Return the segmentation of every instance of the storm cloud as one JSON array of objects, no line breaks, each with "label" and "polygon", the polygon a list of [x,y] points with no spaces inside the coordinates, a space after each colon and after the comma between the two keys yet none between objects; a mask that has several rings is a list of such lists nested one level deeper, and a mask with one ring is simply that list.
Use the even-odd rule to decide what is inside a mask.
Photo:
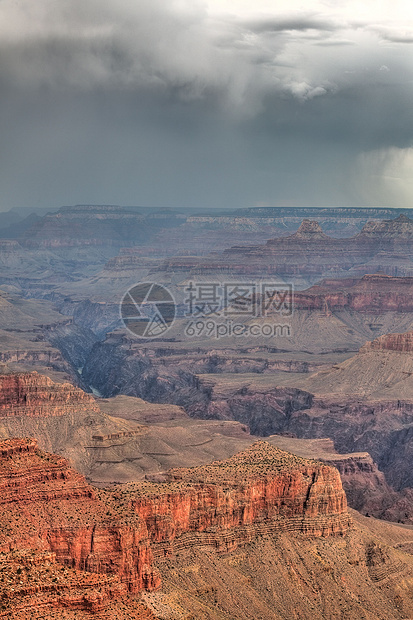
[{"label": "storm cloud", "polygon": [[392,206],[413,206],[413,183],[409,167],[413,143],[413,15],[395,14],[389,1],[387,12],[377,13],[374,2],[365,3],[362,14],[355,13],[357,3],[314,2],[308,11],[271,9],[266,1],[247,11],[243,2],[220,3],[177,0],[38,0],[0,1],[0,133],[1,139],[0,210],[16,206],[92,203],[139,204],[149,206],[237,207],[258,204],[338,205],[385,204]]}]

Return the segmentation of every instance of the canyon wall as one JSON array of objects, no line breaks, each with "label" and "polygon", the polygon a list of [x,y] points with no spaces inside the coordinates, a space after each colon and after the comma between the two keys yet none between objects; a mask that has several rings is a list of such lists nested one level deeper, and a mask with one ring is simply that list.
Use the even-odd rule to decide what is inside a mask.
[{"label": "canyon wall", "polygon": [[95,412],[100,411],[93,398],[82,390],[68,383],[61,384],[55,383],[48,377],[35,372],[29,373],[13,373],[0,375],[0,417],[20,416],[31,417],[46,416],[60,416],[74,413],[79,414],[86,411]]},{"label": "canyon wall", "polygon": [[411,253],[411,241],[413,237],[413,221],[404,214],[393,220],[375,221],[367,222],[361,231],[352,237],[339,239],[326,235],[317,221],[304,219],[297,231],[291,235],[271,239],[264,245],[234,246],[221,253],[213,254],[200,258],[194,256],[189,258],[179,257],[169,259],[163,262],[159,270],[168,273],[188,272],[192,275],[208,274],[275,275],[297,279],[304,277],[307,282],[314,282],[321,277],[342,277],[367,274],[379,271],[395,276],[412,276]]},{"label": "canyon wall", "polygon": [[387,334],[379,337],[371,342],[366,343],[360,352],[377,351],[396,351],[406,353],[413,353],[413,331],[399,334]]},{"label": "canyon wall", "polygon": [[364,313],[382,314],[386,312],[413,312],[413,277],[394,277],[381,274],[367,275],[360,279],[345,278],[340,280],[334,279],[323,280],[321,283],[303,291],[297,291],[294,296],[294,309],[321,310],[327,312],[337,312],[343,310],[351,310]]},{"label": "canyon wall", "polygon": [[159,576],[153,565],[154,558],[173,554],[180,549],[199,545],[212,547],[219,551],[228,551],[243,545],[264,533],[286,532],[297,533],[312,537],[345,535],[350,524],[345,496],[337,470],[322,464],[297,457],[277,449],[264,442],[257,442],[245,451],[227,460],[196,468],[171,470],[162,482],[151,482],[128,485],[112,491],[96,491],[87,485],[83,477],[71,469],[65,459],[40,451],[33,439],[14,439],[0,442],[0,501],[2,506],[3,528],[0,538],[0,552],[9,553],[18,548],[53,551],[58,561],[74,569],[115,575],[133,592],[142,589],[154,590],[160,586]]},{"label": "canyon wall", "polygon": [[[343,617],[370,617],[375,620],[411,618],[411,593],[413,586],[413,566],[410,556],[391,548],[391,532],[386,533],[389,544],[383,544],[374,531],[362,531],[349,517],[338,471],[319,462],[303,459],[259,442],[230,459],[191,469],[174,469],[145,483],[128,485],[109,491],[92,490],[60,457],[40,451],[32,439],[0,442],[0,467],[2,522],[0,537],[0,617],[22,620],[85,620],[91,616],[107,620],[149,620],[171,618],[221,618],[224,609],[227,618],[292,617],[298,607],[304,620]],[[408,551],[409,532],[400,528],[393,541]]]}]

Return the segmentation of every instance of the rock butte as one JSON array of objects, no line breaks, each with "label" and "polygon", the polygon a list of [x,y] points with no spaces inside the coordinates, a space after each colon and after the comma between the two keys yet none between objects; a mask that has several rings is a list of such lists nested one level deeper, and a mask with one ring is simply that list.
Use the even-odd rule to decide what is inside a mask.
[{"label": "rock butte", "polygon": [[0,537],[0,551],[6,559],[17,550],[30,550],[35,553],[48,552],[56,555],[46,557],[73,569],[114,576],[120,592],[158,589],[160,585],[160,577],[154,565],[156,558],[172,557],[178,550],[201,546],[227,552],[247,544],[259,535],[280,532],[288,532],[311,537],[344,536],[351,522],[338,471],[320,463],[298,457],[277,449],[264,442],[257,442],[245,451],[227,460],[196,468],[171,470],[165,477],[165,482],[127,485],[112,492],[93,490],[82,476],[73,470],[65,459],[39,450],[36,441],[31,439],[12,439],[0,442],[0,498],[3,528]]},{"label": "rock butte", "polygon": [[[85,620],[93,616],[101,620],[141,620],[199,618],[268,618],[293,617],[294,609],[300,608],[303,620],[345,617],[370,617],[374,620],[412,617],[413,559],[379,540],[377,532],[350,525],[337,470],[311,460],[300,458],[261,442],[227,460],[202,467],[172,470],[163,476],[164,482],[129,485],[110,492],[93,490],[62,458],[40,451],[32,439],[17,439],[0,442],[0,469],[3,527],[0,536],[0,617],[22,620]],[[409,549],[410,532],[399,528],[399,532],[388,531],[389,543]]]}]

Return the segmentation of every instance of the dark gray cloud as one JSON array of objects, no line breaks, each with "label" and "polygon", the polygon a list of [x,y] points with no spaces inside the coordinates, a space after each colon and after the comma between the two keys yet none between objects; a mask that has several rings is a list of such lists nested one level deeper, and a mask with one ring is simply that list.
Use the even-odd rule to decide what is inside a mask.
[{"label": "dark gray cloud", "polygon": [[333,204],[377,203],[377,191],[371,192],[371,175],[384,178],[397,159],[402,174],[399,194],[397,183],[383,196],[397,204],[409,198],[405,161],[410,158],[413,136],[412,30],[365,21],[356,24],[332,14],[291,12],[278,15],[234,16],[213,14],[203,2],[162,0],[59,0],[29,0],[0,2],[0,135],[2,144],[0,174],[0,210],[21,205],[47,205],[93,202],[155,205],[243,206],[256,203]]},{"label": "dark gray cloud", "polygon": [[314,30],[322,32],[333,32],[340,29],[340,24],[332,20],[323,19],[315,15],[300,15],[282,16],[278,18],[263,18],[256,20],[244,22],[244,27],[257,33],[292,31],[303,31]]},{"label": "dark gray cloud", "polygon": [[372,27],[371,30],[375,33],[382,39],[393,43],[408,44],[413,44],[413,33],[411,29],[405,31],[398,29],[394,29],[383,27]]}]

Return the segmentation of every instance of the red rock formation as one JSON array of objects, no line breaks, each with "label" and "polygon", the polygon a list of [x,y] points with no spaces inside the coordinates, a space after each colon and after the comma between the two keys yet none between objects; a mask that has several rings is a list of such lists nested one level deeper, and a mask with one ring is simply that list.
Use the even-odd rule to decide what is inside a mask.
[{"label": "red rock formation", "polygon": [[6,554],[0,552],[0,618],[19,620],[56,620],[64,618],[88,619],[92,616],[104,620],[126,620],[132,617],[136,620],[154,620],[154,615],[135,598],[127,596],[126,585],[120,583],[116,576],[81,571],[64,566],[56,561],[56,554],[48,551],[33,551],[26,549],[21,551],[13,551]]},{"label": "red rock formation", "polygon": [[[88,574],[74,570],[68,570],[56,563],[56,554],[49,552],[36,552],[26,550],[0,554],[0,568],[2,577],[0,583],[0,617],[11,617],[20,619],[31,613],[35,613],[36,609],[49,608],[57,610],[66,608],[95,613],[104,609],[110,600],[115,599],[125,594],[126,588],[114,578],[96,574]],[[6,582],[13,582],[12,597]]]},{"label": "red rock formation", "polygon": [[345,497],[337,470],[314,461],[309,461],[274,448],[265,442],[258,442],[242,453],[225,461],[216,462],[209,466],[186,469],[171,470],[163,483],[145,483],[126,486],[114,492],[95,491],[87,485],[83,477],[72,470],[64,459],[38,450],[35,440],[7,440],[0,443],[0,492],[3,528],[0,537],[0,552],[8,553],[21,548],[53,551],[58,562],[77,570],[114,575],[132,592],[155,589],[160,586],[160,578],[153,566],[153,558],[170,554],[181,548],[205,545],[226,551],[247,543],[260,534],[285,531],[297,532],[310,536],[345,535],[350,522]]},{"label": "red rock formation", "polygon": [[367,275],[360,279],[328,279],[306,290],[296,292],[294,298],[294,308],[299,309],[333,311],[345,309],[379,314],[390,311],[403,312],[413,312],[413,277],[393,277],[383,274],[375,274]]},{"label": "red rock formation", "polygon": [[[325,617],[325,601],[330,600],[330,610],[346,595],[346,606],[353,603],[349,617],[359,617],[360,598],[355,595],[365,592],[364,607],[374,603],[384,613],[375,612],[372,617],[411,618],[410,607],[404,606],[399,613],[392,614],[402,600],[398,594],[393,606],[393,592],[400,593],[400,579],[407,585],[402,605],[411,600],[412,574],[400,555],[368,533],[365,544],[354,527],[339,544],[314,537],[345,535],[350,521],[337,470],[317,462],[297,457],[260,442],[232,458],[203,467],[170,470],[163,482],[128,485],[112,492],[99,491],[91,495],[83,479],[69,469],[64,459],[39,451],[33,440],[10,440],[0,443],[0,496],[8,489],[2,505],[2,530],[0,534],[0,617],[21,620],[49,620],[97,617],[103,620],[147,620],[156,618],[133,593],[141,588],[159,587],[159,576],[152,564],[158,560],[169,592],[174,579],[189,574],[182,587],[173,587],[174,597],[163,594],[145,594],[145,600],[151,601],[156,617],[172,617],[175,608],[173,598],[179,593],[179,605],[186,609],[184,589],[196,610],[181,617],[200,617],[196,611],[201,605],[206,614],[216,604],[199,580],[199,571],[212,581],[212,595],[227,600],[233,613],[233,589],[239,590],[238,575],[247,575],[246,597],[255,597],[257,613],[275,608],[274,618],[302,603],[305,618],[313,617],[315,603],[320,600],[317,617]],[[226,552],[255,540],[249,551],[235,554],[223,562],[202,547],[208,546]],[[293,602],[278,596],[279,591],[290,586],[296,594]],[[388,598],[377,598],[374,584],[384,581]],[[60,482],[66,489],[54,498],[50,493]],[[223,590],[220,595],[214,585],[223,577]],[[251,593],[251,586],[255,571],[261,574]],[[236,566],[229,574],[230,584],[222,567]],[[75,491],[82,487],[87,492],[82,497]],[[353,465],[343,461],[344,471]],[[275,537],[257,537],[277,532]],[[282,576],[282,587],[278,586],[278,575]],[[179,551],[174,558],[164,558]]]},{"label": "red rock formation", "polygon": [[413,331],[397,334],[386,334],[377,338],[371,342],[367,342],[360,350],[360,352],[364,352],[380,350],[388,350],[409,353],[413,353]]},{"label": "red rock formation", "polygon": [[0,375],[0,417],[19,416],[23,415],[28,417],[47,416],[59,416],[71,413],[77,413],[87,411],[99,411],[94,399],[82,390],[68,383],[61,384],[53,382],[50,378],[35,372],[29,373],[17,373]]},{"label": "red rock formation", "polygon": [[124,502],[115,500],[110,493],[97,492],[87,484],[83,476],[72,470],[64,458],[38,450],[36,441],[31,439],[13,439],[0,442],[0,501],[2,508],[3,529],[0,538],[0,551],[7,553],[16,548],[47,549],[55,552],[58,561],[74,568],[102,573],[117,574],[120,580],[128,585],[130,592],[144,588],[153,589],[159,585],[159,577],[151,569],[152,556],[139,515]]},{"label": "red rock formation", "polygon": [[[6,505],[16,502],[24,505],[35,502],[45,502],[53,500],[72,500],[82,498],[94,498],[94,492],[86,483],[84,477],[70,468],[66,460],[56,455],[44,455],[38,450],[37,441],[33,439],[15,439],[0,442],[0,505]],[[44,462],[45,458],[47,462],[46,467]]]},{"label": "red rock formation", "polygon": [[342,483],[345,490],[348,502],[351,507],[365,514],[379,518],[383,517],[389,507],[396,503],[399,499],[399,494],[394,491],[388,484],[383,473],[378,468],[371,457],[368,453],[356,453],[351,455],[341,456],[337,455],[337,458],[322,458],[321,460],[327,464],[336,467],[340,473]]},{"label": "red rock formation", "polygon": [[173,470],[168,475],[169,485],[149,485],[142,496],[133,500],[133,505],[145,523],[155,556],[173,553],[177,548],[190,545],[195,541],[203,545],[211,545],[220,550],[229,551],[253,539],[260,532],[292,531],[314,536],[326,536],[346,533],[349,522],[346,500],[338,472],[330,467],[306,460],[277,449],[265,442],[257,442],[245,451],[224,461],[218,461],[208,466]]}]

